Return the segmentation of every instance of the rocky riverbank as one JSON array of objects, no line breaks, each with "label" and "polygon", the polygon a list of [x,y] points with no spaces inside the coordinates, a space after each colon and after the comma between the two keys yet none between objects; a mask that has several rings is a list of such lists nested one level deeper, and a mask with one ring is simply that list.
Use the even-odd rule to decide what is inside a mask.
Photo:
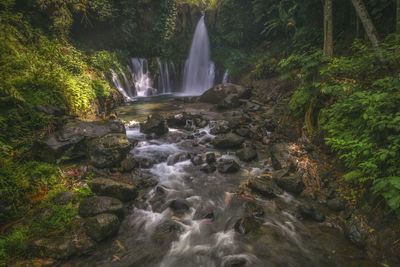
[{"label": "rocky riverbank", "polygon": [[[117,116],[126,121],[125,125],[116,119],[105,122],[84,122],[70,119],[60,130],[38,141],[35,147],[37,158],[52,162],[78,161],[84,171],[82,182],[87,183],[94,195],[83,200],[79,208],[79,222],[68,236],[41,239],[34,242],[34,250],[44,265],[79,266],[316,266],[376,266],[380,263],[388,263],[390,267],[399,263],[399,247],[396,230],[387,223],[380,223],[380,228],[375,228],[361,210],[346,199],[339,181],[340,169],[324,149],[315,145],[302,135],[300,125],[287,116],[285,98],[288,94],[274,79],[253,88],[232,85],[216,86],[199,98],[186,98],[168,99],[153,103],[135,103],[130,114],[129,106],[120,108]],[[141,107],[151,107],[142,110],[139,117],[136,111]]]}]

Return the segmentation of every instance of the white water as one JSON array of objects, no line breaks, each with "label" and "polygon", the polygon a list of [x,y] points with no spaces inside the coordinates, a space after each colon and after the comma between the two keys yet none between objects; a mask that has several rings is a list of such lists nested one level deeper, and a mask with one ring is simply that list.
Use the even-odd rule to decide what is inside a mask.
[{"label": "white water", "polygon": [[199,95],[210,88],[214,85],[215,72],[215,68],[214,64],[210,59],[210,46],[208,34],[205,22],[204,14],[200,19],[197,25],[194,35],[188,59],[185,64],[183,84],[183,93],[190,95]]},{"label": "white water", "polygon": [[229,81],[229,70],[226,70],[223,77],[222,84],[227,84]]},{"label": "white water", "polygon": [[110,71],[112,75],[112,80],[114,84],[114,85],[117,89],[122,95],[124,97],[124,101],[127,102],[132,101],[132,100],[131,96],[129,96],[118,77],[117,73],[114,70],[110,69]]},{"label": "white water", "polygon": [[148,64],[146,59],[140,58],[134,58],[130,61],[132,62],[132,75],[135,86],[136,92],[136,96],[141,97],[149,96],[157,94],[157,90],[152,87],[152,82],[148,69]]}]

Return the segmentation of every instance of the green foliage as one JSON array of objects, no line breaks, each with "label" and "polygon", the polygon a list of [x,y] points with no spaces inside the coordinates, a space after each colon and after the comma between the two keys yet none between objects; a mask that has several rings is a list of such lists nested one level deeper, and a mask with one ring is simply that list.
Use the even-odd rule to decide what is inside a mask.
[{"label": "green foliage", "polygon": [[280,63],[281,70],[294,79],[299,85],[293,95],[290,103],[292,111],[307,117],[307,110],[312,105],[314,109],[314,117],[319,117],[320,121],[314,120],[314,125],[318,122],[325,132],[326,142],[336,152],[350,171],[343,177],[348,182],[371,184],[373,192],[383,197],[390,208],[400,212],[400,169],[398,163],[400,156],[400,114],[399,110],[400,102],[400,78],[399,74],[400,66],[400,47],[395,36],[390,36],[381,46],[381,51],[376,51],[359,41],[354,42],[352,56],[335,58],[318,72],[315,72],[317,64],[311,55],[292,56]]}]

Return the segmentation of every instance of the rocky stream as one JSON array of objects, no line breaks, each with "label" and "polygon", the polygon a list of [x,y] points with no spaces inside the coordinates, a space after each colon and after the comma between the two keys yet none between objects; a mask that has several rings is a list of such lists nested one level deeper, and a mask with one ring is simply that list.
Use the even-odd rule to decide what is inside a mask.
[{"label": "rocky stream", "polygon": [[70,121],[59,131],[38,142],[39,157],[48,161],[66,158],[79,159],[93,175],[85,180],[96,195],[82,201],[79,208],[81,223],[70,236],[38,240],[35,244],[45,258],[53,258],[58,266],[139,266],[183,267],[295,266],[378,266],[369,259],[363,247],[364,229],[358,224],[343,226],[332,218],[344,212],[346,203],[339,199],[333,190],[324,185],[316,166],[321,159],[316,148],[300,138],[295,139],[295,130],[281,127],[282,114],[277,98],[260,96],[241,86],[226,84],[211,89],[199,98],[170,96],[148,99],[118,108],[114,119],[106,122],[94,122]]}]

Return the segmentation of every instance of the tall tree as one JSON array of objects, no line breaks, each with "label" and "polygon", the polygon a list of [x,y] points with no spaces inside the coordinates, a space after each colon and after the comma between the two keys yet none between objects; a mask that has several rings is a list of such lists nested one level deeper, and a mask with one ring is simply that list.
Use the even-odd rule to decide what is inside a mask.
[{"label": "tall tree", "polygon": [[377,32],[372,20],[363,1],[364,0],[351,0],[352,3],[360,20],[362,23],[365,31],[368,37],[372,44],[375,48],[379,48],[379,41]]},{"label": "tall tree", "polygon": [[332,12],[333,6],[332,0],[325,0],[324,3],[324,55],[330,59],[333,55],[333,16]]},{"label": "tall tree", "polygon": [[400,32],[400,0],[397,0],[396,7],[396,29],[399,34]]}]

